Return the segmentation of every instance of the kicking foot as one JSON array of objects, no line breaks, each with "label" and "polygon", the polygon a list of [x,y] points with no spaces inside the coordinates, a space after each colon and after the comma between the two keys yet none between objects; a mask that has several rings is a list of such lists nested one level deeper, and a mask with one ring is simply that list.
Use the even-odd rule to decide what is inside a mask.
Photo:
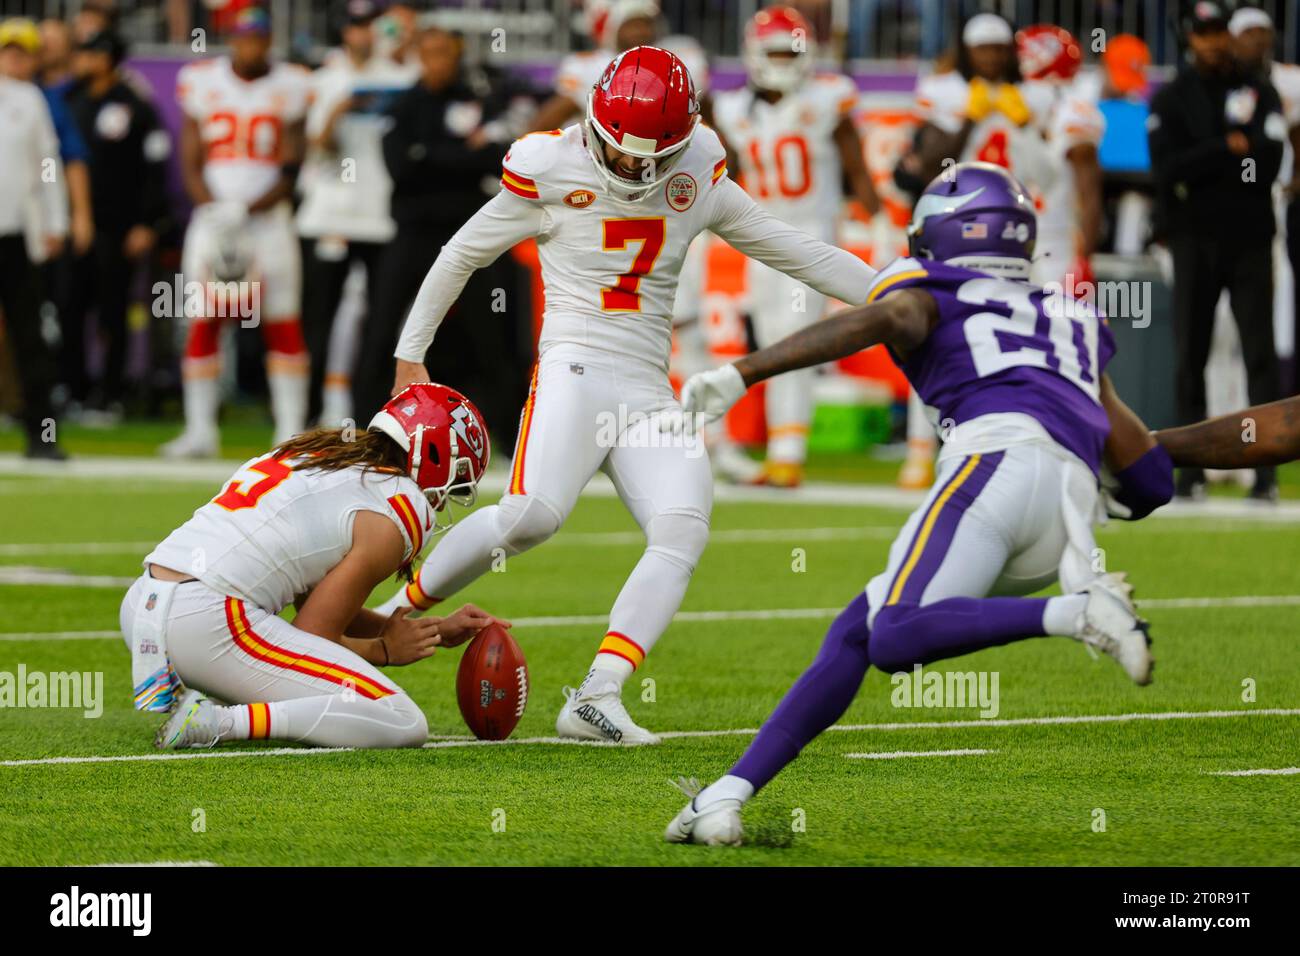
[{"label": "kicking foot", "polygon": [[697,780],[680,778],[672,784],[692,799],[669,824],[664,833],[665,840],[670,843],[693,843],[712,846],[722,845],[737,846],[743,842],[743,830],[740,815],[741,801],[734,799],[717,799],[703,807],[697,807],[697,799],[701,789]]},{"label": "kicking foot", "polygon": [[611,684],[599,693],[586,693],[568,687],[564,688],[565,702],[557,718],[556,725],[557,734],[564,738],[605,741],[629,746],[658,744],[661,738],[636,724],[627,712],[621,700],[620,692]]},{"label": "kicking foot", "polygon": [[211,459],[219,456],[219,442],[216,435],[201,435],[187,430],[171,441],[166,443],[159,448],[159,453],[162,457],[170,459]]},{"label": "kicking foot", "polygon": [[1133,588],[1125,580],[1123,574],[1112,573],[1100,577],[1084,590],[1088,597],[1076,639],[1114,658],[1138,686],[1151,683],[1154,664],[1150,651],[1149,623],[1139,617],[1132,599]]},{"label": "kicking foot", "polygon": [[159,749],[209,748],[215,745],[221,738],[220,716],[216,704],[196,690],[190,688],[179,698],[155,736],[155,746]]}]

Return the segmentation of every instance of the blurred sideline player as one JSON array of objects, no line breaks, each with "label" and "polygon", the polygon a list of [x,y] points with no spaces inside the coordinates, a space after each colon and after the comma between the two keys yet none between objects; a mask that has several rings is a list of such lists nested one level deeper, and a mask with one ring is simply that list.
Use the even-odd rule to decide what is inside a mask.
[{"label": "blurred sideline player", "polygon": [[1045,137],[1057,173],[1042,200],[1031,280],[1036,285],[1063,284],[1068,295],[1076,295],[1074,288],[1093,281],[1090,259],[1099,240],[1102,227],[1102,172],[1097,151],[1105,131],[1105,120],[1094,101],[1077,88],[1076,79],[1083,60],[1080,46],[1069,30],[1049,24],[1037,24],[1016,33],[1018,59],[1026,81],[1038,83],[1051,94]]},{"label": "blurred sideline player", "polygon": [[[955,68],[925,76],[917,83],[917,108],[923,123],[918,139],[919,148],[912,173],[927,182],[953,162],[985,161],[1007,168],[1028,187],[1037,202],[1054,187],[1058,165],[1047,143],[1047,131],[1056,94],[1047,83],[1025,83],[1011,26],[997,14],[978,13],[965,22],[958,46]],[[929,487],[934,478],[935,437],[923,421],[924,407],[912,393],[908,413],[908,453],[898,479],[902,487],[916,489]]]},{"label": "blurred sideline player", "polygon": [[472,274],[524,239],[537,238],[545,287],[545,312],[538,365],[522,417],[508,490],[499,505],[482,509],[460,522],[424,564],[418,580],[383,606],[427,608],[455,593],[489,570],[501,554],[515,556],[549,539],[564,523],[589,479],[603,469],[645,534],[647,547],[612,608],[607,631],[581,688],[568,690],[556,727],[560,736],[638,744],[656,743],[659,738],[634,723],[621,702],[621,688],[671,622],[708,538],[713,486],[707,457],[697,443],[663,439],[655,418],[679,410],[667,373],[674,300],[687,248],[699,233],[709,229],[741,251],[845,301],[861,301],[874,271],[861,260],[777,221],[728,178],[724,149],[714,131],[699,124],[699,105],[689,73],[674,53],[642,46],[616,57],[590,93],[585,124],[527,136],[514,143],[503,164],[503,191],[487,203],[442,250],[417,296],[396,350],[398,387],[424,376],[423,359],[442,320]]},{"label": "blurred sideline player", "polygon": [[[300,67],[270,61],[269,16],[263,8],[253,6],[239,12],[229,40],[230,55],[189,64],[179,72],[176,95],[184,113],[181,135],[181,171],[186,190],[195,207],[184,243],[181,267],[185,282],[234,288],[233,283],[252,283],[259,297],[260,313],[256,318],[266,347],[266,372],[277,444],[304,429],[307,408],[309,366],[299,315],[301,291],[300,249],[289,204],[304,148],[304,120],[310,101],[310,75]],[[213,457],[219,452],[217,418],[220,400],[220,303],[209,293],[202,316],[190,316],[183,364],[184,432],[160,450],[167,457]]]},{"label": "blurred sideline player", "polygon": [[[1101,505],[1096,479],[1105,459],[1130,483],[1156,472],[1154,498],[1169,500],[1173,473],[1141,428],[1112,429],[1112,420],[1133,418],[1115,395],[1104,370],[1115,349],[1110,330],[1087,303],[1028,282],[1037,224],[1032,202],[1024,187],[998,165],[968,162],[936,178],[918,199],[909,232],[911,254],[879,272],[863,305],[804,329],[786,340],[687,382],[682,398],[683,411],[711,417],[724,413],[754,383],[793,369],[831,361],[875,344],[887,344],[926,404],[954,423],[946,435],[938,482],[892,544],[886,569],[837,617],[819,655],[730,774],[695,797],[666,830],[669,841],[739,842],[741,804],[849,707],[870,664],[889,672],[1047,634],[1074,638],[1114,658],[1136,684],[1149,684],[1153,667],[1145,623],[1138,616],[1122,574],[1100,573],[1092,563],[1096,545],[1091,524]],[[1059,579],[1062,596],[1023,598]]]},{"label": "blurred sideline player", "polygon": [[1300,65],[1277,62],[1273,56],[1276,34],[1271,18],[1265,11],[1256,7],[1239,7],[1229,19],[1229,31],[1232,35],[1234,54],[1243,67],[1265,73],[1279,94],[1287,130],[1282,163],[1274,193],[1278,229],[1274,244],[1274,304],[1275,336],[1280,353],[1285,351],[1286,342],[1290,342],[1292,358],[1293,391],[1300,390],[1300,310],[1296,307],[1300,299],[1296,271],[1300,256],[1300,167],[1296,160],[1300,145]]},{"label": "blurred sideline player", "polygon": [[[144,558],[144,572],[124,596],[119,617],[131,657],[137,709],[171,711],[154,741],[161,748],[209,747],[224,741],[268,738],[339,747],[420,747],[427,739],[427,721],[417,704],[379,668],[409,664],[467,640],[494,619],[470,604],[443,619],[412,620],[404,610],[386,618],[362,606],[374,587],[395,574],[407,576],[425,542],[440,530],[438,515],[450,502],[470,503],[490,457],[486,427],[472,403],[444,385],[412,384],[383,408],[359,437],[331,428],[304,433],[241,466],[222,491]],[[291,624],[277,614],[292,602],[299,611]]]},{"label": "blurred sideline player", "polygon": [[[827,243],[834,243],[843,200],[842,181],[847,177],[854,198],[873,216],[881,206],[864,163],[862,142],[850,116],[859,96],[852,79],[842,75],[815,73],[816,43],[806,19],[792,7],[776,6],[757,12],[744,29],[744,59],[749,82],[747,87],[715,96],[713,124],[739,162],[746,191],[773,216]],[[796,487],[803,479],[816,370],[808,369],[776,377],[766,386],[767,454],[761,482],[780,487]],[[762,348],[823,317],[826,298],[783,273],[752,260],[748,264],[747,292],[758,346]]]},{"label": "blurred sideline player", "polygon": [[584,9],[585,21],[595,49],[571,53],[564,57],[556,72],[554,94],[539,107],[531,126],[538,131],[561,128],[580,120],[585,113],[588,94],[615,56],[634,47],[654,44],[675,53],[683,60],[702,99],[703,115],[708,122],[708,104],[704,94],[707,89],[707,63],[702,47],[691,37],[660,37],[660,10],[657,0],[589,0]]}]

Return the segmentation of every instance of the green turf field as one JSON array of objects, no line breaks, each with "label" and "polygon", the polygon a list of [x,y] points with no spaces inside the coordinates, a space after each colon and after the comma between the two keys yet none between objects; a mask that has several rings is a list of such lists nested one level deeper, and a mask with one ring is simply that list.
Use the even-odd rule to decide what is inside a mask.
[{"label": "green turf field", "polygon": [[[815,652],[830,615],[879,569],[904,511],[878,507],[719,502],[714,535],[686,600],[685,613],[629,684],[628,707],[636,720],[656,732],[709,732],[668,737],[660,747],[629,750],[527,741],[551,735],[563,684],[578,683],[604,630],[602,618],[640,552],[635,526],[615,499],[586,497],[558,538],[476,584],[462,596],[511,619],[531,666],[533,698],[512,743],[470,746],[454,702],[455,650],[392,674],[425,708],[434,740],[424,751],[268,754],[272,747],[235,743],[197,759],[53,763],[58,758],[149,756],[157,717],[131,710],[128,656],[115,630],[122,580],[136,575],[143,552],[216,491],[216,482],[159,481],[144,469],[135,477],[47,478],[0,473],[0,581],[22,579],[17,569],[56,569],[75,576],[65,585],[0,583],[0,672],[102,671],[106,704],[97,720],[70,709],[0,709],[0,864],[80,864],[169,860],[241,864],[831,864],[1300,865],[1300,775],[1223,776],[1216,772],[1300,767],[1300,523],[1254,519],[1155,519],[1099,532],[1110,569],[1126,568],[1149,604],[1158,666],[1154,686],[1134,688],[1116,665],[1063,638],[1037,640],[936,665],[937,670],[997,672],[999,713],[983,721],[977,709],[893,707],[889,678],[874,671],[839,729],[822,737],[745,810],[750,846],[730,850],[667,846],[661,830],[684,801],[668,778],[721,775]],[[881,759],[850,758],[845,754],[952,751],[984,753]],[[1038,719],[1161,714],[1159,719],[1049,722]]]}]

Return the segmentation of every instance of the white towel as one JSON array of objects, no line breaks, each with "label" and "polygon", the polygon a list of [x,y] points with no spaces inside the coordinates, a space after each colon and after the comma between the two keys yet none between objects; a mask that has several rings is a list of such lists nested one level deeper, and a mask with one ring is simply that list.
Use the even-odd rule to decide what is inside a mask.
[{"label": "white towel", "polygon": [[170,709],[182,688],[181,681],[172,666],[167,654],[165,634],[170,608],[178,583],[149,578],[143,601],[136,609],[130,637],[135,709],[164,712]]}]

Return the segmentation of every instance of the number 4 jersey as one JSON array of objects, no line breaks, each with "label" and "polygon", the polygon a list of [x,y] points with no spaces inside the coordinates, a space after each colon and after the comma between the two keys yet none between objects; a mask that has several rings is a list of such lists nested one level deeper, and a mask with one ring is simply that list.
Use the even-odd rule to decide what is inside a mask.
[{"label": "number 4 jersey", "polygon": [[869,303],[899,289],[914,288],[930,293],[937,305],[939,320],[924,343],[900,365],[947,443],[958,443],[974,452],[981,441],[1003,446],[1042,437],[1042,433],[1098,471],[1110,424],[1099,399],[1101,375],[1116,349],[1108,324],[1086,303],[1021,281],[937,262],[900,258],[879,273],[866,299]]},{"label": "number 4 jersey", "polygon": [[417,485],[408,476],[363,470],[360,465],[333,471],[314,469],[293,471],[289,462],[268,456],[248,461],[238,469],[216,498],[199,508],[187,522],[169,535],[144,561],[191,575],[217,592],[239,598],[276,613],[315,586],[351,549],[354,517],[359,510],[384,514],[397,525],[406,546],[404,558],[409,563],[420,553],[434,526],[433,510]]}]

